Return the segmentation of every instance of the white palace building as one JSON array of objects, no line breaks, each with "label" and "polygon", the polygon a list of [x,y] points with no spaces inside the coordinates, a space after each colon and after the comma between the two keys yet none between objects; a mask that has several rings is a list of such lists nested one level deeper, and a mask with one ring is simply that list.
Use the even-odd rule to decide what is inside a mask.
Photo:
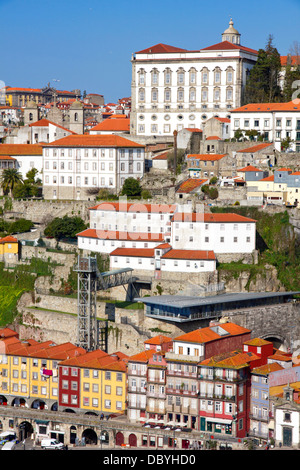
[{"label": "white palace building", "polygon": [[147,136],[172,136],[175,130],[179,131],[184,128],[202,128],[206,120],[214,116],[225,118],[230,115],[231,110],[241,106],[242,91],[246,82],[247,76],[257,60],[257,51],[241,45],[240,34],[233,26],[234,21],[230,20],[229,26],[222,35],[222,41],[214,45],[196,50],[188,50],[163,44],[158,44],[135,53],[132,57],[132,81],[131,90],[132,104],[130,133],[134,135]]},{"label": "white palace building", "polygon": [[233,213],[204,213],[203,211],[193,212],[189,206],[182,206],[175,204],[156,204],[130,203],[121,200],[117,202],[103,202],[90,208],[90,227],[77,235],[78,241],[78,247],[86,252],[103,253],[110,255],[110,269],[116,269],[131,268],[148,273],[159,279],[161,272],[184,273],[196,274],[216,271],[216,261],[226,255],[228,260],[244,259],[250,256],[255,252],[256,240],[256,221]]}]

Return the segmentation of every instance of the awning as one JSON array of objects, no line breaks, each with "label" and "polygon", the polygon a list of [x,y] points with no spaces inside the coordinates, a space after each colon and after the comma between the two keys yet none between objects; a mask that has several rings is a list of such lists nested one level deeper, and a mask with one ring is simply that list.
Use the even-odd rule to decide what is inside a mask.
[{"label": "awning", "polygon": [[219,424],[232,424],[232,420],[219,418],[208,418],[210,417],[206,418],[207,423],[208,422],[211,422]]}]

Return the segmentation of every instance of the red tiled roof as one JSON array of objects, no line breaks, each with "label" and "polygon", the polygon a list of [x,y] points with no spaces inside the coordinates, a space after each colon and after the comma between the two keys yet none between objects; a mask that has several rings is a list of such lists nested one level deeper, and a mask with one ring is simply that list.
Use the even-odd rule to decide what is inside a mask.
[{"label": "red tiled roof", "polygon": [[129,361],[136,362],[148,362],[148,360],[154,355],[152,354],[156,354],[156,351],[153,349],[148,349],[129,357]]},{"label": "red tiled roof", "polygon": [[258,181],[274,181],[274,175],[271,175],[267,177],[260,180]]},{"label": "red tiled roof", "polygon": [[203,131],[201,129],[197,128],[186,128],[184,129],[192,133],[200,133],[198,132],[202,133]]},{"label": "red tiled roof", "polygon": [[160,43],[146,49],[136,52],[136,54],[152,53],[156,54],[157,53],[168,53],[185,52],[188,50],[180,48],[164,44]]},{"label": "red tiled roof", "polygon": [[145,341],[144,340],[144,344],[148,344],[159,345],[166,343],[172,342],[172,339],[173,338],[162,335],[158,335],[156,336]]},{"label": "red tiled roof", "polygon": [[[199,343],[205,343],[217,340],[223,337],[211,328],[213,327],[204,327],[179,336],[174,339],[174,341],[179,341]],[[252,331],[233,323],[225,323],[220,325],[219,325],[223,330],[227,331],[228,335],[234,336],[244,334],[250,333]]]},{"label": "red tiled roof", "polygon": [[278,111],[299,111],[300,109],[300,99],[296,99],[294,100],[289,102],[281,103],[250,103],[241,107],[231,110],[231,113],[240,112],[264,112],[271,111],[269,112]]},{"label": "red tiled roof", "polygon": [[16,159],[10,156],[2,155],[0,155],[0,160],[8,160],[12,161],[11,160],[15,161]]},{"label": "red tiled roof", "polygon": [[247,171],[251,172],[253,171],[257,172],[259,172],[263,171],[251,165],[249,165],[241,169],[236,170],[239,172],[249,172]]},{"label": "red tiled roof", "polygon": [[144,241],[152,241],[157,242],[164,241],[164,237],[162,233],[156,233],[144,232],[146,233],[127,231],[110,231],[94,229],[89,228],[75,235],[78,237],[82,237],[99,239],[116,240],[121,240]]},{"label": "red tiled roof", "polygon": [[0,155],[10,156],[15,155],[15,156],[22,155],[42,155],[42,145],[36,144],[0,144]]},{"label": "red tiled roof", "polygon": [[292,169],[288,168],[279,168],[281,169],[277,169],[273,170],[278,172],[281,171],[282,172],[283,171],[288,172],[292,172]]},{"label": "red tiled roof", "polygon": [[90,208],[90,210],[108,211],[120,212],[143,213],[173,213],[176,209],[176,205],[168,204],[146,204],[138,202],[134,203],[111,202],[103,202],[97,205]]},{"label": "red tiled roof", "polygon": [[205,138],[207,139],[205,140],[220,140],[222,139],[218,136],[209,136]]},{"label": "red tiled roof", "polygon": [[172,219],[172,222],[179,222],[177,221],[186,222],[194,222],[215,223],[245,223],[256,222],[255,220],[247,217],[242,216],[238,214],[232,213],[175,213]]},{"label": "red tiled roof", "polygon": [[154,248],[118,248],[116,249],[110,253],[110,256],[118,256],[135,257],[139,257],[150,258],[154,257]]},{"label": "red tiled roof", "polygon": [[217,117],[213,117],[216,119],[221,122],[225,123],[229,123],[231,122],[230,118],[225,118]]},{"label": "red tiled roof", "polygon": [[29,125],[29,127],[48,127],[50,123],[51,124],[72,134],[76,135],[77,134],[73,131],[62,126],[47,119],[43,118]]},{"label": "red tiled roof", "polygon": [[188,154],[187,157],[189,159],[194,159],[202,161],[215,161],[220,160],[229,154]]},{"label": "red tiled roof", "polygon": [[[297,55],[292,56],[290,55],[289,57],[291,66],[292,65],[300,65],[300,57]],[[286,66],[288,62],[288,56],[281,56],[280,58],[281,64],[282,66]]]},{"label": "red tiled roof", "polygon": [[106,119],[101,122],[91,129],[89,130],[94,131],[130,131],[130,120],[129,118],[117,119],[109,118],[111,119]]},{"label": "red tiled roof", "polygon": [[208,47],[201,49],[201,51],[212,50],[241,50],[246,52],[250,52],[256,54],[258,54],[258,51],[236,44],[234,44],[228,41],[223,41],[221,42]]},{"label": "red tiled roof", "polygon": [[9,243],[17,243],[18,241],[17,239],[9,235],[3,238],[0,238],[0,244]]},{"label": "red tiled roof", "polygon": [[252,361],[256,361],[260,357],[253,353],[249,352],[245,353],[240,351],[232,351],[217,355],[216,355],[205,360],[200,363],[202,365],[224,367],[222,368],[238,369],[248,367]]},{"label": "red tiled roof", "polygon": [[165,152],[152,158],[152,160],[167,160],[168,158],[168,153],[170,152],[167,152],[169,151]]},{"label": "red tiled roof", "polygon": [[112,134],[104,135],[91,135],[88,134],[84,135],[77,135],[67,136],[57,140],[51,143],[43,145],[49,147],[110,147],[131,148],[133,147],[144,148],[145,146],[129,140],[123,137],[116,135]]},{"label": "red tiled roof", "polygon": [[243,149],[236,151],[239,153],[254,153],[261,150],[266,148],[274,144],[270,143],[263,143],[254,146]]},{"label": "red tiled roof", "polygon": [[194,260],[215,260],[216,258],[213,250],[186,250],[176,249],[172,249],[165,254],[160,258],[165,259],[173,259]]},{"label": "red tiled roof", "polygon": [[176,192],[179,193],[185,193],[187,194],[202,186],[202,185],[208,181],[208,179],[201,179],[193,178],[189,178],[189,179],[183,182],[177,190]]}]

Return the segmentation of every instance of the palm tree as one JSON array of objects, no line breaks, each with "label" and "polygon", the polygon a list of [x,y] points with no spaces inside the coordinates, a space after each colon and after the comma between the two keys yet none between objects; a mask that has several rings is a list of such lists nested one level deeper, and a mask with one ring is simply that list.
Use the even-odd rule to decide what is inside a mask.
[{"label": "palm tree", "polygon": [[15,185],[18,183],[22,183],[23,181],[21,173],[20,174],[16,168],[7,168],[9,169],[4,169],[2,173],[1,178],[0,184],[3,190],[4,194],[10,193],[10,197],[11,195]]}]

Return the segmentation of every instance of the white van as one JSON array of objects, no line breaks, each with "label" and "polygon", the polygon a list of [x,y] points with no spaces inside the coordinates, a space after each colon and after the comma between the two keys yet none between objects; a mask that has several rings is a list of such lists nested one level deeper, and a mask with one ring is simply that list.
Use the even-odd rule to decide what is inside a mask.
[{"label": "white van", "polygon": [[45,438],[47,439],[42,439],[41,444],[41,448],[44,449],[63,449],[64,447],[64,445],[60,442],[55,439],[51,438]]},{"label": "white van", "polygon": [[17,441],[10,441],[6,442],[3,446],[1,450],[13,450],[15,448],[16,442]]}]

